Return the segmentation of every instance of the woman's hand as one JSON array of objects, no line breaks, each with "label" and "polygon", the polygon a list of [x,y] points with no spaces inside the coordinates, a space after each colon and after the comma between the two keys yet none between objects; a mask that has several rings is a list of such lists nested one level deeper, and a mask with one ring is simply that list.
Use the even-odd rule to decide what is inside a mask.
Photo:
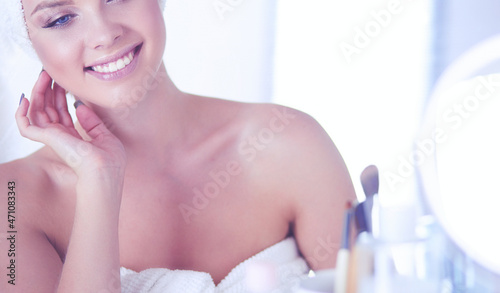
[{"label": "woman's hand", "polygon": [[[120,267],[119,244],[119,216],[126,158],[124,147],[120,140],[110,132],[99,117],[88,107],[82,104],[77,107],[76,114],[83,129],[90,138],[89,140],[84,139],[75,128],[67,107],[65,89],[53,82],[47,72],[42,71],[32,91],[31,102],[23,98],[16,113],[16,121],[23,136],[51,147],[66,164],[71,167],[78,177],[75,189],[77,198],[75,208],[73,225],[64,263],[60,266],[61,272],[55,272],[58,277],[57,292],[120,292],[120,286],[109,287],[109,280],[116,280]],[[46,250],[33,249],[40,252],[54,251],[45,246]],[[40,260],[46,256],[37,255]]]},{"label": "woman's hand", "polygon": [[80,103],[76,110],[76,114],[80,124],[91,139],[90,141],[83,139],[76,129],[68,111],[65,90],[56,83],[52,83],[52,79],[47,72],[42,71],[32,91],[31,102],[23,98],[16,113],[16,121],[21,135],[32,140],[43,143],[53,149],[67,165],[71,167],[78,176],[99,170],[123,171],[126,163],[126,157],[123,145],[107,128],[99,117],[88,107]]}]

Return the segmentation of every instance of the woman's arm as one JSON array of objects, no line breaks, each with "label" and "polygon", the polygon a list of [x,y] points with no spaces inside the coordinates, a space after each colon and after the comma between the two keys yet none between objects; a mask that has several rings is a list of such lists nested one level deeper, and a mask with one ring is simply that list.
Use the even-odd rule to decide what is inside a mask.
[{"label": "woman's arm", "polygon": [[273,163],[269,165],[269,173],[263,177],[273,178],[271,184],[275,190],[292,203],[293,222],[292,228],[300,250],[312,269],[334,268],[338,250],[340,246],[344,213],[347,202],[356,199],[354,188],[344,161],[330,137],[318,123],[308,115],[289,108],[281,108],[279,112],[289,117],[288,122],[276,140],[277,147],[273,148],[275,153],[271,156]]},{"label": "woman's arm", "polygon": [[[40,230],[37,224],[40,220],[32,210],[32,198],[25,193],[29,189],[36,189],[40,186],[26,187],[28,185],[36,185],[29,172],[13,163],[9,163],[0,166],[0,182],[5,185],[9,182],[15,182],[13,192],[14,197],[11,201],[13,207],[8,230],[6,225],[8,217],[8,202],[6,197],[1,196],[0,213],[2,231],[0,231],[0,261],[2,272],[0,279],[0,292],[55,292],[56,287],[62,267],[62,263],[59,256],[43,231]],[[7,265],[12,268],[6,270]],[[7,231],[16,231],[11,234]],[[5,275],[8,270],[9,275]]]},{"label": "woman's arm", "polygon": [[[28,265],[32,263],[39,264],[40,261],[54,262],[52,274],[49,279],[54,283],[54,275],[60,276],[51,292],[101,292],[120,292],[119,279],[120,259],[119,261],[118,221],[126,158],[123,145],[104,125],[98,116],[88,107],[81,105],[77,108],[76,113],[82,127],[92,140],[84,141],[75,129],[67,108],[65,90],[56,84],[52,85],[52,80],[46,72],[42,72],[32,92],[31,106],[27,99],[22,99],[16,115],[16,119],[21,134],[30,139],[41,142],[52,148],[67,165],[71,167],[77,176],[75,213],[73,227],[65,260],[59,269],[57,263],[53,260],[54,254],[42,237],[35,241],[42,245],[42,249],[30,244],[26,249],[33,249],[33,259],[25,259],[25,269],[35,270],[44,269],[42,263],[39,267]],[[43,278],[31,281],[44,283]]]},{"label": "woman's arm", "polygon": [[[115,205],[111,200],[107,201],[106,197],[118,191],[120,187],[113,191],[112,184],[107,183],[83,188],[78,187],[77,196],[76,212],[71,237],[64,264],[49,238],[41,228],[39,224],[40,218],[44,218],[43,211],[33,211],[44,204],[30,203],[35,197],[25,192],[47,192],[40,188],[26,187],[33,179],[22,175],[24,170],[14,170],[1,167],[0,172],[1,182],[13,181],[19,184],[16,188],[16,212],[13,223],[16,234],[2,235],[0,251],[4,252],[0,256],[2,266],[14,261],[12,278],[4,274],[1,278],[0,292],[102,292],[120,292],[118,235],[118,212],[113,212]],[[7,219],[7,200],[0,203],[2,219]],[[92,180],[83,180],[78,182],[103,182],[107,181],[101,174],[99,179],[93,176]],[[13,236],[12,247],[10,241],[5,241],[8,236]],[[81,200],[85,196],[89,200]],[[9,249],[13,252],[8,256]]]},{"label": "woman's arm", "polygon": [[77,186],[77,199],[73,227],[65,260],[57,292],[100,292],[104,289],[108,292],[122,292],[119,283],[119,271],[120,267],[118,233],[119,210],[122,187],[122,175],[111,172],[93,172],[83,178],[79,178]]}]

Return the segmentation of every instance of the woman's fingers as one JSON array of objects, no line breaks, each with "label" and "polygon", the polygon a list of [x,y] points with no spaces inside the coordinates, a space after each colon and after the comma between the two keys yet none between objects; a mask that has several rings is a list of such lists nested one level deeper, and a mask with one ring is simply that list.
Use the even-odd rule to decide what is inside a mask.
[{"label": "woman's fingers", "polygon": [[58,155],[62,159],[78,173],[96,169],[92,162],[98,162],[107,166],[122,167],[125,163],[125,155],[123,147],[118,139],[112,135],[103,122],[90,108],[82,104],[76,110],[77,116],[83,129],[90,136],[91,141],[84,140],[76,130],[68,110],[65,89],[53,82],[51,78],[46,72],[42,72],[33,89],[32,93],[31,102],[24,98],[21,101],[15,116],[20,133],[25,137],[34,141],[40,142],[52,148]]},{"label": "woman's fingers", "polygon": [[93,110],[88,107],[79,101],[74,104],[77,106],[76,113],[79,122],[82,127],[86,132],[92,139],[96,139],[102,135],[109,134],[109,131],[103,122],[93,111]]},{"label": "woman's fingers", "polygon": [[36,141],[41,142],[41,132],[39,128],[35,126],[31,125],[30,120],[27,115],[30,105],[29,101],[24,97],[20,102],[20,104],[15,114],[16,122],[21,135],[32,140]]},{"label": "woman's fingers", "polygon": [[[32,93],[30,105],[28,115],[32,124],[42,126],[52,122],[51,119],[55,119],[53,111],[50,115],[46,111],[46,100],[48,95],[50,100],[50,95],[52,80],[48,74],[44,70],[40,75],[38,79],[33,88]],[[48,102],[51,103],[53,104],[53,102]]]},{"label": "woman's fingers", "polygon": [[54,102],[55,94],[52,90],[46,94],[45,99],[45,107],[44,109],[51,123],[58,123],[60,119],[59,114],[55,108]]},{"label": "woman's fingers", "polygon": [[[44,109],[51,123],[55,123],[59,122],[59,115],[57,112],[55,108],[55,91],[52,87],[52,77],[51,79],[49,75],[50,80],[49,84],[48,85],[45,90],[44,105]],[[40,76],[45,75],[49,76],[48,75],[45,71],[42,71]]]},{"label": "woman's fingers", "polygon": [[73,166],[75,158],[81,159],[81,156],[78,152],[85,148],[81,145],[87,146],[87,142],[83,141],[80,137],[76,137],[77,135],[76,130],[67,128],[58,123],[49,124],[47,127],[40,127],[31,123],[29,118],[27,115],[30,104],[27,99],[22,99],[18,109],[15,115],[16,121],[21,135],[34,141],[40,142],[52,148],[68,165]]},{"label": "woman's fingers", "polygon": [[114,170],[123,170],[126,164],[126,153],[122,143],[118,138],[111,133],[105,124],[97,115],[93,110],[77,100],[76,106],[76,113],[79,122],[85,132],[90,136],[92,145],[95,149],[94,155],[89,157],[85,161],[89,164],[86,164],[87,168],[94,170],[96,166],[104,167],[113,167]]},{"label": "woman's fingers", "polygon": [[32,92],[31,101],[27,99],[22,99],[16,114],[16,122],[22,135],[30,139],[47,144],[54,139],[58,139],[53,135],[57,136],[66,133],[76,138],[81,139],[74,127],[73,122],[67,108],[67,103],[64,89],[56,83],[52,86],[53,81],[47,72],[42,71],[38,79],[33,88]]},{"label": "woman's fingers", "polygon": [[72,120],[71,116],[68,111],[66,95],[66,91],[60,86],[56,83],[55,82],[53,87],[54,95],[54,106],[59,118],[59,122],[63,125],[67,127],[74,128],[73,120]]}]

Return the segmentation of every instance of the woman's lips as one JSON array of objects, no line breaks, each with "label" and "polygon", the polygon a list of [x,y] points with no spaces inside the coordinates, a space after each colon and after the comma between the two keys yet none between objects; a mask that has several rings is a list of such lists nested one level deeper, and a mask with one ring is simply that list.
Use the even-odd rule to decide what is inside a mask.
[{"label": "woman's lips", "polygon": [[101,80],[108,81],[119,79],[124,77],[130,73],[135,69],[139,55],[142,44],[140,44],[130,51],[114,61],[91,66],[85,68],[85,72]]},{"label": "woman's lips", "polygon": [[97,72],[102,73],[112,73],[122,69],[129,65],[134,58],[134,51],[131,51],[126,55],[114,62],[112,62],[105,64],[94,66],[91,67],[91,69]]}]

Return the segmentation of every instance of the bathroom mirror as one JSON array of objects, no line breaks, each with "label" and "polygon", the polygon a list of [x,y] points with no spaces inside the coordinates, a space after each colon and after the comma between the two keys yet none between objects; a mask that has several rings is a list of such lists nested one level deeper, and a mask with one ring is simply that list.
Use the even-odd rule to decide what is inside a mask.
[{"label": "bathroom mirror", "polygon": [[434,88],[426,109],[423,127],[415,143],[415,150],[426,158],[420,167],[421,189],[425,202],[430,210],[434,214],[449,237],[479,271],[489,274],[488,280],[500,286],[500,236],[497,226],[500,221],[500,139],[500,34],[480,43],[456,60],[442,75]]}]

